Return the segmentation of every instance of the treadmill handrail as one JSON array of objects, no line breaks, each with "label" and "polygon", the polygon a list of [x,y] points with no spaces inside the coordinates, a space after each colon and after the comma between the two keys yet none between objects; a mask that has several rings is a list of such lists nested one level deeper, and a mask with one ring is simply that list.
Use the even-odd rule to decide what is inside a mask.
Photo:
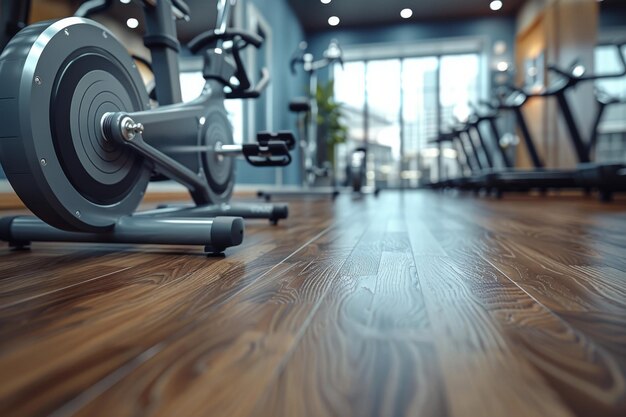
[{"label": "treadmill handrail", "polygon": [[574,72],[578,66],[573,66],[571,70],[564,70],[556,65],[552,65],[548,66],[548,70],[557,73],[570,82],[576,84],[580,82],[621,77],[626,75],[626,59],[622,50],[624,43],[621,42],[612,44],[616,49],[617,55],[621,65],[621,70],[612,73],[600,74],[587,74],[583,73],[579,75],[574,74]]}]

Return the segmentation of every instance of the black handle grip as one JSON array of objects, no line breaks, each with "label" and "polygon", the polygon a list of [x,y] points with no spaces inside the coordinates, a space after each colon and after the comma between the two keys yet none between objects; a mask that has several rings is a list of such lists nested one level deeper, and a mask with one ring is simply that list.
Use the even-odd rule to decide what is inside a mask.
[{"label": "black handle grip", "polygon": [[301,57],[291,58],[290,64],[291,74],[294,75],[297,73],[296,68],[297,64],[299,64],[304,63],[304,59]]},{"label": "black handle grip", "polygon": [[263,38],[251,32],[233,29],[227,29],[222,33],[217,33],[213,31],[208,31],[201,34],[192,39],[187,45],[191,52],[195,54],[204,49],[214,47],[218,41],[234,40],[237,36],[246,43],[252,45],[257,48],[261,47],[263,43]]},{"label": "black handle grip", "polygon": [[112,6],[113,0],[88,0],[90,1],[83,2],[73,15],[76,17],[88,17],[94,14],[102,12],[108,10]]},{"label": "black handle grip", "polygon": [[230,92],[225,95],[227,99],[254,99],[260,97],[262,91],[266,88],[269,83],[270,79],[269,71],[265,67],[261,71],[261,78],[255,87],[249,90],[242,90],[235,88]]}]

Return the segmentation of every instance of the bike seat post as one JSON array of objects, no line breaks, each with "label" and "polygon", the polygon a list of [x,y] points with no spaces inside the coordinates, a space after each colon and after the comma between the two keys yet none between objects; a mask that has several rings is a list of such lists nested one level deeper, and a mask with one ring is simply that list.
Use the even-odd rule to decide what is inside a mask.
[{"label": "bike seat post", "polygon": [[155,80],[156,96],[160,105],[174,104],[182,101],[178,55],[180,48],[180,44],[177,38],[176,28],[172,13],[172,5],[171,0],[159,0],[154,7],[144,7],[145,14],[146,32],[144,39],[144,43],[151,51],[153,69]]}]

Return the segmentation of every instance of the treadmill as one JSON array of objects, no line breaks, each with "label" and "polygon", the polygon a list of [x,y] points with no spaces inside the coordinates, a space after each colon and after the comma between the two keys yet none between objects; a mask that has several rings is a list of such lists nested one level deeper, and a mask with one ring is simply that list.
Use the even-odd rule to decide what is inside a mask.
[{"label": "treadmill", "polygon": [[[457,150],[456,160],[462,175],[461,177],[441,179],[435,182],[427,184],[426,188],[441,190],[449,188],[457,188],[459,184],[467,179],[466,175],[469,171],[471,173],[473,169],[469,161],[469,155],[464,147],[462,147],[465,159],[462,161]],[[441,151],[443,144],[456,142],[457,138],[457,133],[452,129],[441,132],[436,138],[428,141],[429,144],[436,144],[438,149]]]},{"label": "treadmill", "polygon": [[[615,163],[603,163],[591,162],[591,156],[594,152],[598,141],[600,123],[607,107],[613,105],[626,103],[626,99],[613,96],[597,89],[595,94],[597,107],[595,118],[588,140],[584,149],[584,155],[588,161],[577,165],[577,179],[581,187],[598,190],[601,201],[606,202],[611,201],[615,192],[626,192],[626,163],[621,162]],[[570,131],[580,131],[574,119],[572,117],[568,124]],[[623,54],[619,54],[623,65],[623,76],[626,75],[626,64]],[[599,79],[605,77],[599,77],[587,76],[585,80]],[[569,103],[565,103],[570,114]]]},{"label": "treadmill", "polygon": [[467,167],[469,168],[471,175],[457,179],[453,182],[453,186],[461,190],[479,192],[485,185],[485,175],[489,173],[492,167],[491,162],[491,157],[487,155],[481,147],[476,144],[475,138],[478,137],[481,144],[485,142],[480,133],[476,133],[479,122],[477,116],[471,115],[465,123],[458,123],[451,128],[453,140],[457,141],[458,145],[465,157]]},{"label": "treadmill", "polygon": [[[475,105],[470,104],[473,110],[473,114],[469,118],[468,123],[469,130],[467,139],[471,146],[475,159],[480,162],[480,155],[484,156],[480,171],[476,173],[470,178],[466,187],[478,191],[485,189],[489,194],[492,189],[492,180],[495,174],[513,169],[512,163],[504,148],[500,144],[500,134],[497,125],[498,114],[491,106],[488,112],[479,110]],[[489,129],[494,143],[491,147],[488,145],[484,135],[480,127],[486,123],[489,125]],[[476,145],[471,133],[478,139],[479,145]],[[494,156],[496,152],[491,148],[495,148],[498,151],[499,157]],[[497,158],[501,161],[496,162]]]},{"label": "treadmill", "polygon": [[494,145],[495,148],[498,152],[501,166],[505,169],[514,169],[514,165],[510,157],[507,153],[507,149],[500,144],[501,135],[497,124],[497,120],[499,117],[499,109],[494,103],[486,101],[479,101],[480,104],[488,109],[487,113],[476,108],[475,111],[479,119],[479,123],[487,122]]},{"label": "treadmill", "polygon": [[[498,117],[496,112],[485,112],[470,104],[473,111],[465,123],[455,125],[452,129],[452,139],[457,141],[465,157],[466,165],[470,169],[471,175],[454,180],[451,185],[462,190],[478,192],[484,189],[488,192],[490,191],[490,177],[501,168],[510,169],[511,163],[505,149],[501,148],[499,141],[499,134],[496,122]],[[499,150],[501,163],[497,163],[496,158],[481,129],[485,122],[489,124],[492,135],[495,141],[495,147]]]},{"label": "treadmill", "polygon": [[[534,168],[530,170],[514,170],[498,172],[489,177],[488,186],[496,191],[496,196],[501,197],[504,192],[515,191],[528,191],[534,189],[545,191],[552,189],[600,189],[602,200],[609,200],[614,191],[620,191],[624,184],[624,164],[591,164],[592,141],[583,141],[581,132],[574,118],[571,106],[566,95],[567,91],[582,82],[610,78],[617,78],[626,75],[626,64],[621,49],[622,44],[615,44],[622,67],[619,72],[608,74],[595,74],[585,75],[584,67],[577,65],[572,65],[570,69],[566,71],[554,66],[550,66],[549,70],[561,76],[559,81],[538,93],[529,92],[513,88],[513,93],[506,102],[515,113],[523,138],[526,143]],[[522,113],[521,108],[529,97],[555,97],[564,120],[579,163],[578,168],[574,170],[562,169],[546,169],[538,154]],[[599,107],[596,114],[596,128],[599,123],[606,105]]]}]

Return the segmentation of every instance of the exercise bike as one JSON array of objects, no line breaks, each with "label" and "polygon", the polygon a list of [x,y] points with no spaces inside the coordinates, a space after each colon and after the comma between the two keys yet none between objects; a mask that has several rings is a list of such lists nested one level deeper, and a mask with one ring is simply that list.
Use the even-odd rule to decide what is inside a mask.
[{"label": "exercise bike", "polygon": [[[231,156],[242,155],[254,166],[284,166],[291,162],[289,149],[294,143],[291,133],[260,134],[257,143],[235,145],[224,105],[225,98],[257,98],[270,80],[266,70],[256,86],[250,86],[238,52],[250,45],[258,48],[263,40],[254,34],[225,27],[233,0],[219,0],[217,28],[197,36],[188,46],[192,53],[203,53],[205,86],[199,98],[182,104],[178,64],[179,45],[174,19],[188,19],[189,9],[182,0],[142,0],[146,29],[144,42],[151,52],[158,107],[153,108],[134,61],[120,42],[102,25],[82,17],[110,2],[93,0],[84,4],[74,17],[34,24],[20,31],[8,44],[0,57],[0,114],[5,115],[0,127],[0,160],[11,185],[23,202],[36,215],[0,218],[0,238],[13,247],[26,247],[33,241],[48,241],[204,245],[206,252],[217,253],[242,242],[244,231],[243,218],[231,216],[210,218],[216,211],[216,203],[226,202],[232,193],[234,165]],[[195,206],[190,208],[168,208],[135,214],[150,179],[162,175],[181,184],[189,190]],[[221,44],[230,42],[231,60]]]}]

